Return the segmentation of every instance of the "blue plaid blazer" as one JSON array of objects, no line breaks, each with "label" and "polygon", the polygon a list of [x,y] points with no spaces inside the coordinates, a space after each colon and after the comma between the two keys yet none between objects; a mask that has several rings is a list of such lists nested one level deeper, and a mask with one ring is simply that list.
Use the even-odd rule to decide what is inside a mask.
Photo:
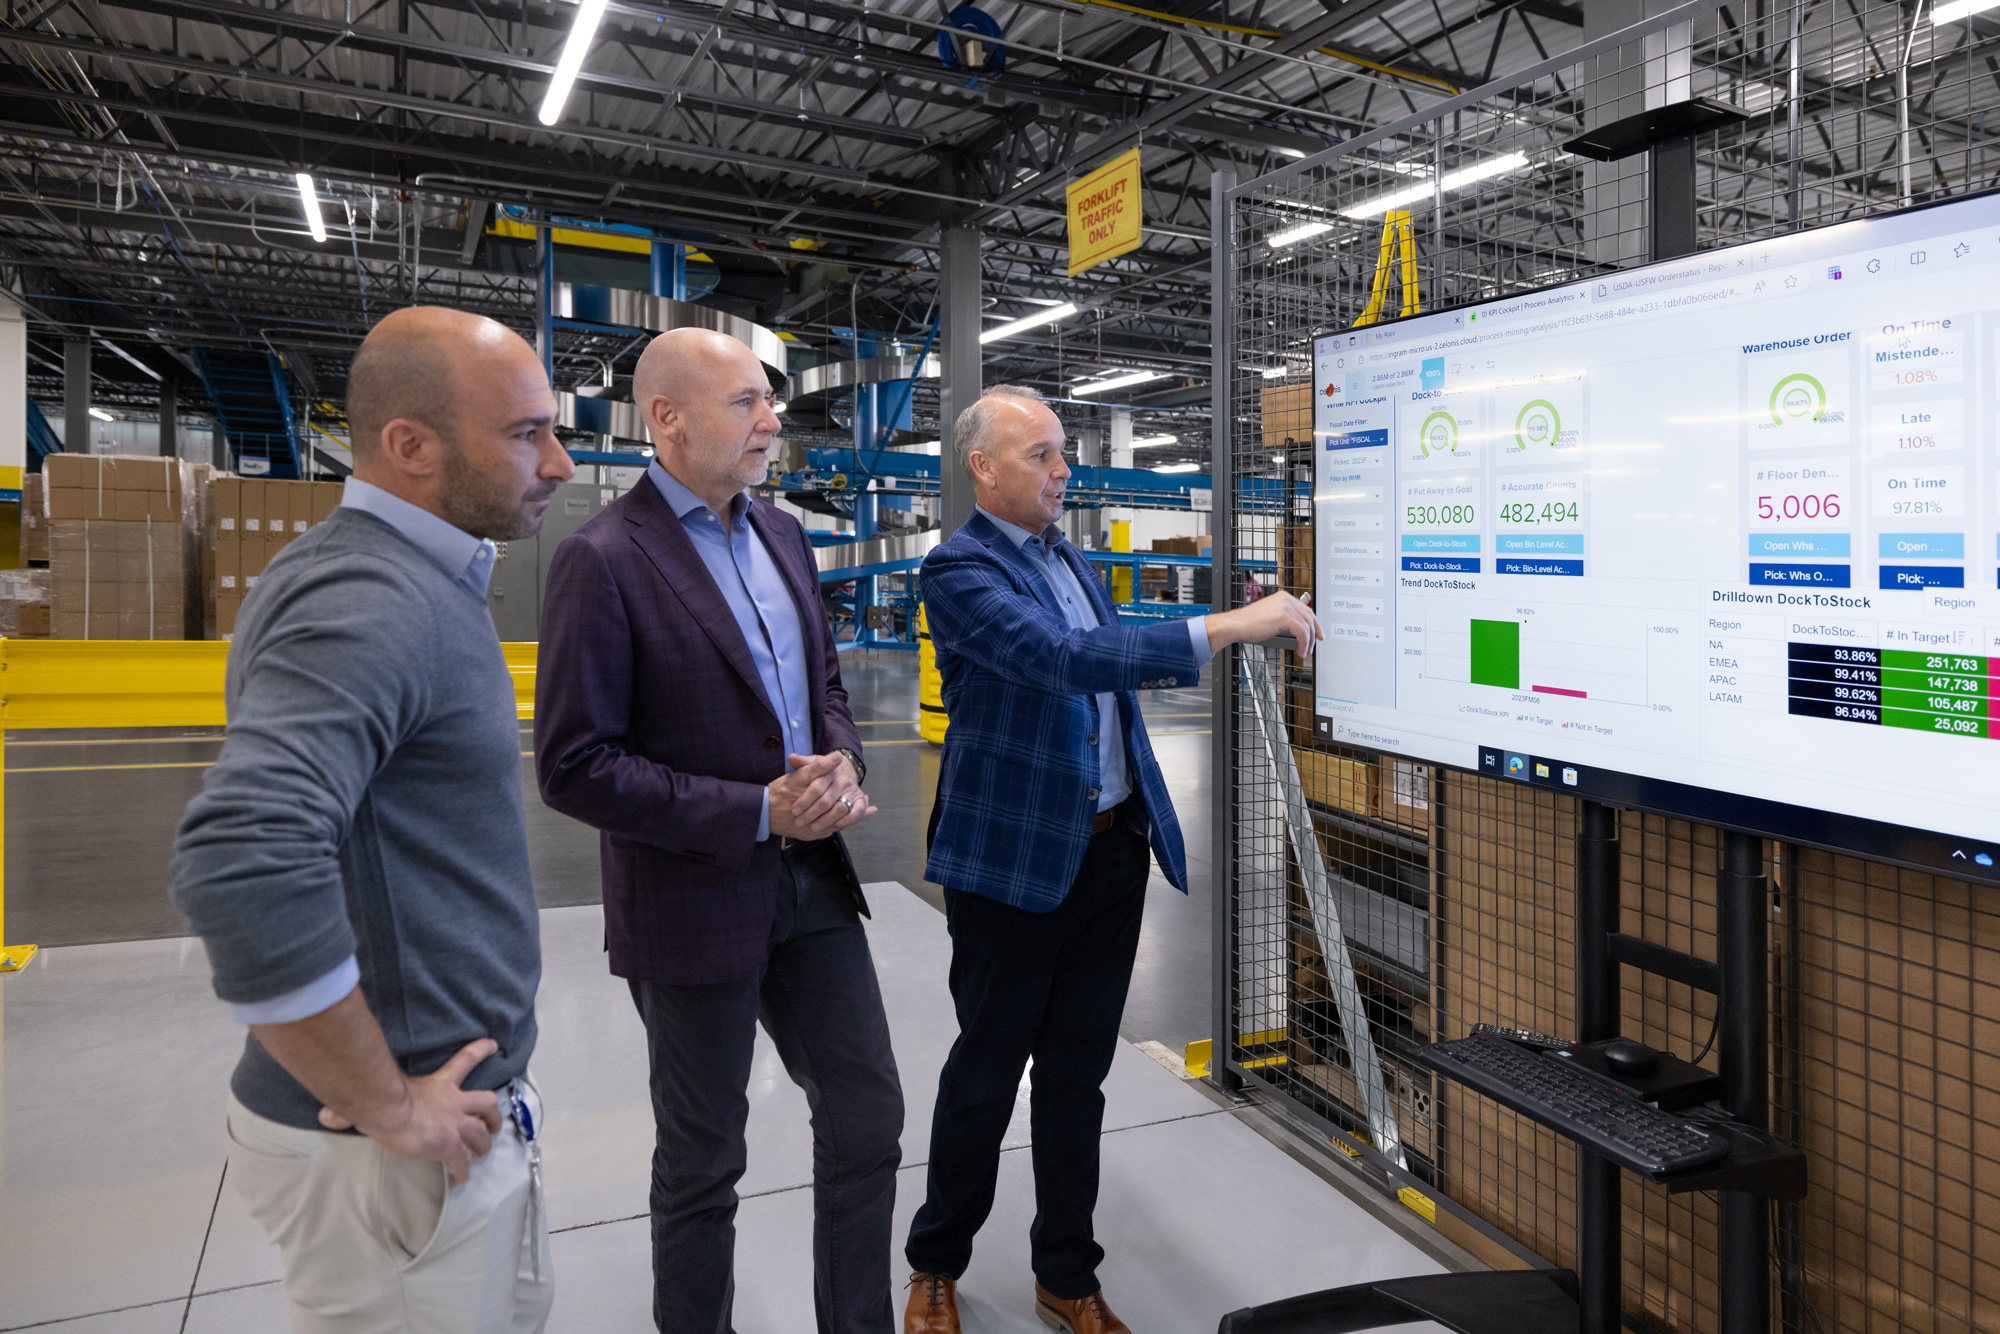
[{"label": "blue plaid blazer", "polygon": [[1148,840],[1168,881],[1187,892],[1183,837],[1133,693],[1137,689],[1196,685],[1200,673],[1187,627],[1178,620],[1140,627],[1122,626],[1101,581],[1072,544],[1059,541],[1052,555],[1068,562],[1104,624],[1091,632],[1072,629],[1042,568],[977,511],[951,538],[934,548],[922,565],[922,590],[949,719],[925,878],[1034,912],[1049,912],[1063,900],[1082,863],[1096,814],[1099,774],[1097,692],[1116,691],[1131,779],[1148,812]]}]

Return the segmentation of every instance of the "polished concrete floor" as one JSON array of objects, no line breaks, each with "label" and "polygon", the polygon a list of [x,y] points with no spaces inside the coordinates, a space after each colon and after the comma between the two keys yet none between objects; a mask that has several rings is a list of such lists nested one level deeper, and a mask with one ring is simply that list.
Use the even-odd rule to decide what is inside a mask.
[{"label": "polished concrete floor", "polygon": [[[226,1182],[221,1131],[224,1090],[242,1035],[213,996],[198,942],[168,938],[50,948],[25,972],[0,981],[0,1330],[49,1329],[64,1334],[274,1334],[287,1326],[277,1255]],[[1108,1080],[1098,1232],[1110,1254],[1101,1272],[1109,1299],[1139,1334],[1206,1334],[1231,1309],[1319,1288],[1441,1269],[1403,1230],[1385,1224],[1362,1198],[1304,1169],[1246,1119],[1126,1043]],[[622,987],[602,966],[600,908],[581,904],[543,910],[545,968],[535,1072],[545,1095],[548,1192],[558,1292],[550,1334],[642,1334],[651,1327],[645,1196],[651,1137],[642,1032]],[[803,1100],[762,1038],[751,1078],[750,1161],[739,1218],[736,1329],[742,1334],[791,1334],[812,1328],[809,1251],[811,1146]],[[897,884],[869,885],[875,916],[869,928],[908,1104],[896,1224],[899,1239],[920,1200],[936,1076],[955,1033],[945,981],[949,949],[941,915]],[[1025,1236],[1033,1210],[1023,1098],[1006,1141],[998,1202],[961,1285],[961,1308],[970,1334],[1026,1334],[1036,1330]]]},{"label": "polished concrete floor", "polygon": [[[175,937],[186,929],[164,894],[173,829],[219,747],[220,729],[130,732],[12,732],[6,742],[6,939],[52,946]],[[1124,1030],[1131,1040],[1157,1040],[1174,1052],[1210,1032],[1209,692],[1201,689],[1144,692],[1141,702],[1185,832],[1192,893],[1182,897],[1155,874]],[[939,907],[938,888],[923,883],[924,835],[937,779],[938,750],[917,736],[918,686],[914,653],[844,654],[842,668],[870,771],[867,787],[880,813],[848,838],[863,879],[897,880]],[[596,833],[544,807],[535,794],[529,733],[524,730],[522,772],[536,894],[543,907],[595,904],[600,900]]]}]

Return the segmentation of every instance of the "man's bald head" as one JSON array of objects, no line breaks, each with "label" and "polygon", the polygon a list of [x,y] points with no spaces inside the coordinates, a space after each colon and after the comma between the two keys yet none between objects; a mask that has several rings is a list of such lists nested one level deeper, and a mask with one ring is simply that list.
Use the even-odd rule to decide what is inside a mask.
[{"label": "man's bald head", "polygon": [[719,513],[726,511],[734,496],[765,479],[770,442],[781,428],[765,367],[745,343],[711,330],[688,328],[661,333],[643,352],[633,376],[633,401],[656,447],[658,463]]},{"label": "man's bald head", "polygon": [[350,367],[347,394],[351,447],[358,461],[371,457],[379,449],[382,429],[399,417],[418,422],[447,438],[453,438],[459,393],[463,393],[468,371],[487,359],[510,359],[535,354],[518,334],[489,318],[442,307],[418,306],[396,311],[379,322],[365,338]]},{"label": "man's bald head", "polygon": [[633,379],[633,400],[643,413],[652,398],[663,395],[679,405],[706,391],[730,388],[737,379],[756,386],[768,384],[761,362],[745,343],[712,329],[684,328],[661,333],[644,350],[635,369]]}]

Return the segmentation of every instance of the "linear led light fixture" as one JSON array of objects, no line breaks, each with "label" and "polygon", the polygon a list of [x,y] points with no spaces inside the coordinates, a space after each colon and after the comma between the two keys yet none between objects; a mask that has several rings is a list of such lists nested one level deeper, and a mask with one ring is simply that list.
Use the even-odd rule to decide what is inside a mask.
[{"label": "linear led light fixture", "polygon": [[1260,371],[1261,378],[1269,380],[1285,378],[1290,372],[1290,368],[1285,365],[1265,368]]},{"label": "linear led light fixture", "polygon": [[1130,443],[1130,448],[1147,448],[1167,445],[1176,443],[1177,436],[1165,433],[1133,439]]},{"label": "linear led light fixture", "polygon": [[1158,466],[1149,470],[1161,475],[1193,473],[1201,471],[1203,465],[1193,462],[1185,462]]},{"label": "linear led light fixture", "polygon": [[1932,10],[1931,21],[1934,27],[1940,26],[2000,7],[2000,0],[1951,0],[1950,3],[1938,5]]},{"label": "linear led light fixture", "polygon": [[1314,222],[1300,225],[1273,236],[1268,243],[1272,250],[1280,249],[1332,230],[1333,224],[1322,222]]},{"label": "linear led light fixture", "polygon": [[1078,397],[1132,386],[1164,377],[1167,372],[1140,370],[1118,374],[1103,380],[1071,386],[1071,396]]},{"label": "linear led light fixture", "polygon": [[1032,329],[1064,320],[1078,313],[1078,309],[1074,303],[1065,302],[1028,316],[982,331],[980,341],[982,345],[1014,336]]},{"label": "linear led light fixture", "polygon": [[538,114],[539,122],[546,126],[553,126],[561,117],[568,97],[608,6],[608,0],[582,0],[573,26],[553,72],[550,84]]},{"label": "linear led light fixture", "polygon": [[1439,193],[1451,191],[1526,167],[1529,161],[1525,154],[1516,152],[1487,160],[1446,174],[1433,185],[1430,180],[1368,200],[1342,211],[1342,216],[1353,220],[1364,220],[1411,203],[1418,202],[1432,196],[1435,189]]},{"label": "linear led light fixture", "polygon": [[313,240],[322,243],[329,239],[320,206],[313,177],[307,172],[297,172],[295,177],[303,212]]},{"label": "linear led light fixture", "polygon": [[118,420],[113,414],[98,407],[93,406],[88,409],[89,415],[103,421],[110,422]]}]

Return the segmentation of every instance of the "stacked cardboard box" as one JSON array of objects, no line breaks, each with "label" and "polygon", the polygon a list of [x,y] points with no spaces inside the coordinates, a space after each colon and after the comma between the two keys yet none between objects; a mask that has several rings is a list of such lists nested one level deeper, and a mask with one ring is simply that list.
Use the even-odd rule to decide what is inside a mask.
[{"label": "stacked cardboard box", "polygon": [[201,635],[198,588],[195,579],[195,504],[190,467],[179,459],[135,456],[97,456],[65,453],[49,456],[44,465],[39,517],[46,520],[51,582],[51,634],[60,639],[182,639]]},{"label": "stacked cardboard box", "polygon": [[243,600],[278,551],[330,516],[340,502],[342,484],[219,476],[207,488],[203,566],[216,635],[231,637]]},{"label": "stacked cardboard box", "polygon": [[46,569],[0,570],[0,638],[48,638],[50,629],[50,572]]}]

